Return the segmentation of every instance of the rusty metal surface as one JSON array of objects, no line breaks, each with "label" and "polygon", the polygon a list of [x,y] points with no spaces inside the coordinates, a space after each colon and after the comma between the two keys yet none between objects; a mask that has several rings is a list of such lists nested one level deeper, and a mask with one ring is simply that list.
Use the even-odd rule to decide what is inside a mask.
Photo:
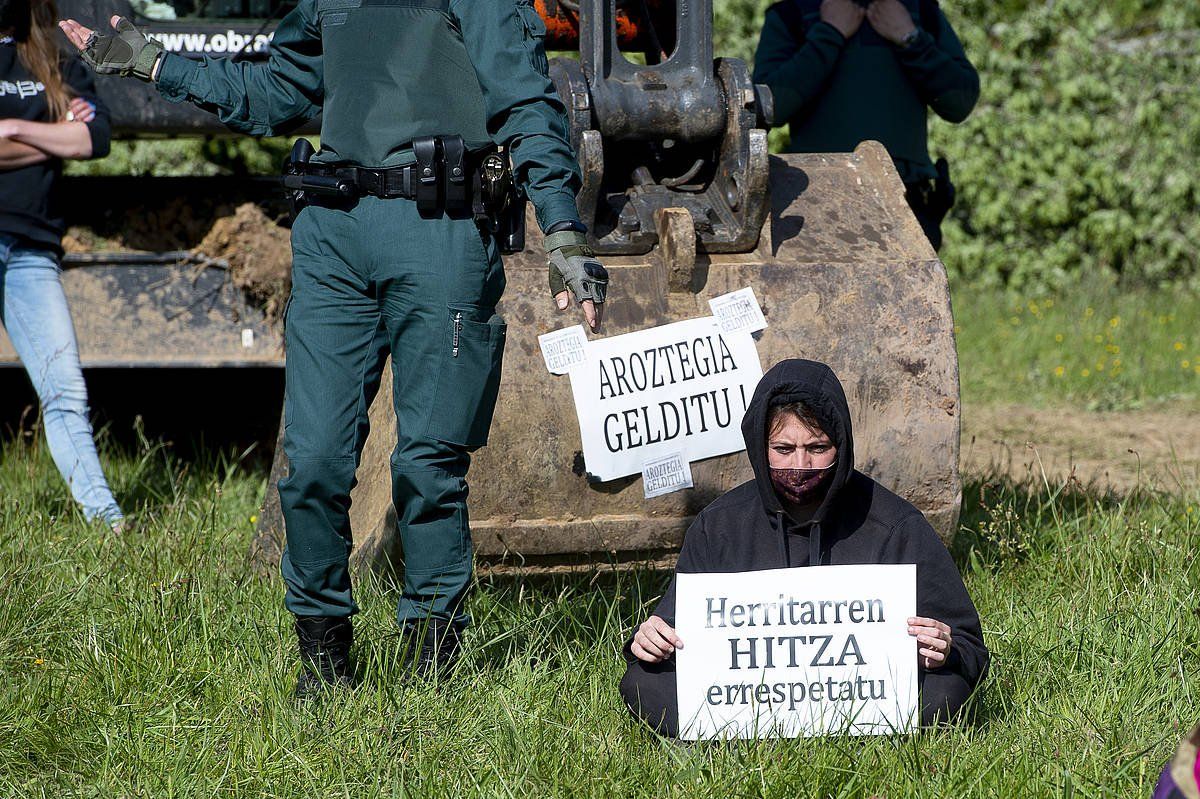
[{"label": "rusty metal surface", "polygon": [[[693,265],[687,248],[671,244],[668,262],[657,255],[606,259],[613,281],[603,335],[610,336],[709,313],[708,298],[752,285],[770,326],[756,337],[763,369],[787,357],[806,357],[829,362],[844,382],[854,420],[858,468],[917,504],[947,541],[956,528],[961,492],[957,470],[959,439],[958,373],[948,288],[944,269],[903,199],[903,188],[883,147],[869,142],[852,154],[771,157],[772,210],[756,250],[745,254],[698,255]],[[545,271],[533,220],[528,248],[506,260],[508,287],[501,310],[510,325],[500,400],[488,447],[477,453],[471,472],[471,517],[477,555],[487,560],[550,559],[589,552],[603,558],[632,551],[662,551],[676,547],[692,517],[713,499],[752,474],[742,452],[692,464],[695,488],[645,501],[640,476],[591,485],[586,480],[569,380],[546,372],[535,336],[577,321],[554,310],[544,288]],[[395,432],[388,378],[371,409],[371,429],[350,511],[357,539],[355,560],[363,567],[398,557],[388,461]],[[277,511],[263,513],[263,540],[281,534]],[[664,230],[671,228],[670,214],[659,220]]]},{"label": "rusty metal surface", "polygon": [[[77,334],[83,367],[204,367],[283,366],[282,336],[278,325],[269,324],[261,311],[248,303],[240,290],[234,287],[225,269],[187,264],[120,264],[121,255],[114,254],[111,263],[96,255],[100,262],[65,269],[62,280]],[[0,366],[19,366],[19,361],[6,334],[0,328]]]}]

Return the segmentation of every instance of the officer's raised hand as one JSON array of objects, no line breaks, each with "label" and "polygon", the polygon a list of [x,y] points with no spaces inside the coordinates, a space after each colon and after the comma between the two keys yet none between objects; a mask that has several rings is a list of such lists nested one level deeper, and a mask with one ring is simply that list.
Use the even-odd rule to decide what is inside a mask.
[{"label": "officer's raised hand", "polygon": [[114,15],[109,22],[116,33],[104,34],[86,27],[72,19],[62,21],[58,24],[70,41],[79,49],[82,59],[98,74],[117,74],[123,76],[133,76],[145,81],[151,80],[163,48],[159,43],[148,39],[127,19]]},{"label": "officer's raised hand", "polygon": [[608,273],[587,244],[586,235],[578,230],[563,230],[547,234],[544,242],[548,258],[549,286],[560,311],[566,310],[569,304],[568,290],[582,307],[587,323],[593,332],[599,332],[608,282]]}]

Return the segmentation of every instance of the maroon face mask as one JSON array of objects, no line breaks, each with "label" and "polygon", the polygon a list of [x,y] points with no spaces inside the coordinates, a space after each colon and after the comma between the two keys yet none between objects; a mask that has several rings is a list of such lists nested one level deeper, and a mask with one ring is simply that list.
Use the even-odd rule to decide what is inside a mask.
[{"label": "maroon face mask", "polygon": [[802,506],[811,504],[823,497],[830,479],[834,473],[835,462],[826,467],[805,469],[799,468],[770,468],[770,472],[772,483],[778,496],[785,501]]}]

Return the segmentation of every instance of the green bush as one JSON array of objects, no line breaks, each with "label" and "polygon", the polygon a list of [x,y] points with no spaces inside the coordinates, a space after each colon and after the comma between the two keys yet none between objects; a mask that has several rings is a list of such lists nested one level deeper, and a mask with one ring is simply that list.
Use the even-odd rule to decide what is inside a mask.
[{"label": "green bush", "polygon": [[1086,276],[1107,275],[1126,284],[1197,284],[1200,219],[1195,215],[1200,186],[1195,170],[1200,142],[1200,11],[1188,4],[1119,3],[1109,7],[1079,0],[1033,4],[1008,18],[989,0],[968,0],[947,10],[982,78],[983,96],[973,115],[962,125],[931,124],[932,148],[951,160],[960,199],[947,224],[943,256],[952,274],[974,281],[1023,289],[1058,289]]}]

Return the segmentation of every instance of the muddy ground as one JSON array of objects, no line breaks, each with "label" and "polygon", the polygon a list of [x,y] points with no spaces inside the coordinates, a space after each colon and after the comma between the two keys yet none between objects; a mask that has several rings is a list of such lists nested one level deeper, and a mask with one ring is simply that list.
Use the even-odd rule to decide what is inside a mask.
[{"label": "muddy ground", "polygon": [[1094,412],[1061,408],[1037,408],[1015,405],[972,405],[964,406],[961,457],[963,476],[1006,475],[1016,480],[1045,476],[1052,486],[1061,485],[1072,473],[1083,485],[1123,494],[1138,486],[1194,495],[1200,485],[1200,407],[1191,402],[1145,409],[1114,412]]},{"label": "muddy ground", "polygon": [[290,231],[255,203],[245,202],[237,205],[215,201],[195,202],[193,198],[176,198],[158,207],[140,207],[104,224],[71,226],[62,239],[66,253],[189,251],[199,256],[227,264],[233,284],[246,292],[250,300],[263,309],[269,319],[277,319],[281,314],[290,290]]}]

